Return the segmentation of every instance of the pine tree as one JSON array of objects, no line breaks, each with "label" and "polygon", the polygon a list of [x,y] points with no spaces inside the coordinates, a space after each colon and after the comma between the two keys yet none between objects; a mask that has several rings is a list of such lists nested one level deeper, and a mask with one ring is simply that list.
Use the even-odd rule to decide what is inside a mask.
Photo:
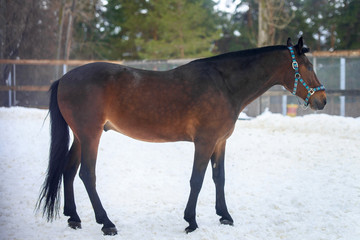
[{"label": "pine tree", "polygon": [[221,31],[217,27],[217,22],[218,16],[214,11],[214,2],[211,0],[137,0],[130,1],[122,0],[109,0],[106,6],[106,10],[103,14],[103,26],[108,36],[105,40],[111,48],[105,55],[112,59],[153,59],[186,58],[209,56],[213,54],[215,45],[214,42],[221,37]]},{"label": "pine tree", "polygon": [[201,57],[213,55],[214,41],[220,38],[220,31],[216,27],[216,16],[213,9],[213,1],[198,0],[188,1],[180,0],[158,0],[156,1],[151,1],[152,7],[149,11],[148,18],[148,22],[152,23],[153,32],[157,32],[153,36],[149,35],[149,38],[138,38],[136,42],[140,49],[139,53],[142,58],[149,58],[153,59],[166,58],[178,58]]}]

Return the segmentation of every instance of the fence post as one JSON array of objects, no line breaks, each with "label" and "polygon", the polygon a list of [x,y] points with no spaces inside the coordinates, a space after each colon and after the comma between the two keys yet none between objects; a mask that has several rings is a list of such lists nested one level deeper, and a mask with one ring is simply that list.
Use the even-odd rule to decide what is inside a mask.
[{"label": "fence post", "polygon": [[[340,57],[340,90],[345,90],[346,76],[346,59],[342,57],[341,59]],[[340,96],[340,116],[345,116],[345,96]]]},{"label": "fence post", "polygon": [[67,65],[65,64],[63,64],[63,75],[65,75],[67,71]]},{"label": "fence post", "polygon": [[[15,88],[16,84],[16,66],[17,65],[13,64],[13,85]],[[13,93],[13,105],[17,105],[16,95],[16,91],[14,88]]]},{"label": "fence post", "polygon": [[[7,86],[11,87],[12,83],[12,74],[10,70],[8,77],[7,81],[6,79]],[[12,105],[12,92],[10,88],[8,91],[9,107],[13,106]]]},{"label": "fence post", "polygon": [[282,115],[286,116],[287,114],[287,97],[288,96],[284,95],[282,97]]}]

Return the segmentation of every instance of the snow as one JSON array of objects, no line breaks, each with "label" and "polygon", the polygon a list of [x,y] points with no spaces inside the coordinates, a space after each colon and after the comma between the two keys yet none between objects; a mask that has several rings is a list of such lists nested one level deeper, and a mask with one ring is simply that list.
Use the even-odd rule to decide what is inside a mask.
[{"label": "snow", "polygon": [[44,120],[47,110],[17,108],[0,108],[0,239],[157,239],[225,239],[268,240],[276,239],[303,240],[360,239],[360,118],[348,118],[318,114],[292,118],[267,112],[254,119],[238,121],[234,132],[228,141],[226,155],[226,194],[229,211],[235,222],[233,227],[220,225],[214,208],[215,202],[214,185],[211,178],[211,169],[208,169],[198,203],[197,214],[199,229],[187,235],[183,232],[187,224],[182,218],[189,192],[189,185],[194,147],[192,143],[182,142],[161,144],[140,142],[111,131],[103,134],[99,148],[97,167],[97,189],[110,218],[116,224],[119,234],[113,237],[102,236],[101,225],[96,224],[91,205],[82,182],[76,176],[75,185],[75,194],[78,212],[82,220],[82,230],[73,230],[67,227],[67,218],[63,216],[49,223],[34,209],[45,174],[49,144],[49,119]]}]

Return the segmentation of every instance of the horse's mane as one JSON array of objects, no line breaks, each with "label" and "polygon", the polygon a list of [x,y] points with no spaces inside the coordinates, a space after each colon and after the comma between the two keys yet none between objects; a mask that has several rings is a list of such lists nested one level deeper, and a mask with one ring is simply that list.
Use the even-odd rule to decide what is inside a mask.
[{"label": "horse's mane", "polygon": [[269,46],[258,48],[249,49],[231,52],[226,53],[214,56],[213,57],[203,58],[192,61],[193,62],[215,61],[224,59],[228,59],[251,56],[263,53],[265,53],[279,50],[283,50],[287,49],[287,47],[283,45],[278,45],[274,46]]}]

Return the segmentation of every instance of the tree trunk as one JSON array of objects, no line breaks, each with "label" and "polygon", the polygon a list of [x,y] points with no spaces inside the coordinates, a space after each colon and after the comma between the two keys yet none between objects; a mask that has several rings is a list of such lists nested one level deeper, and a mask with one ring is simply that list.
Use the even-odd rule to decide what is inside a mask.
[{"label": "tree trunk", "polygon": [[[6,20],[5,16],[7,9],[6,1],[4,0],[0,0],[0,43],[0,59],[4,59],[5,46],[6,40]],[[7,76],[5,76],[5,65],[1,64],[0,67],[0,81],[4,83]]]},{"label": "tree trunk", "polygon": [[69,14],[69,18],[67,31],[65,47],[65,54],[64,59],[67,60],[69,59],[71,44],[72,36],[72,32],[73,18],[75,8],[76,0],[73,0],[71,10]]},{"label": "tree trunk", "polygon": [[268,28],[267,19],[266,0],[259,0],[259,12],[258,31],[258,41],[257,46],[260,47],[267,45],[268,39]]},{"label": "tree trunk", "polygon": [[332,24],[331,27],[331,47],[330,45],[331,49],[333,49],[334,51],[335,47],[335,43],[336,39],[335,32],[336,28],[335,24]]},{"label": "tree trunk", "polygon": [[[65,13],[64,9],[66,0],[62,0],[59,13],[59,22],[58,20],[59,25],[57,45],[57,52],[56,59],[58,60],[60,59],[61,49],[62,35],[63,29],[63,25]],[[55,79],[58,79],[60,76],[59,69],[60,69],[59,65],[56,65]]]},{"label": "tree trunk", "polygon": [[321,34],[319,30],[318,35],[318,37],[317,41],[318,39],[317,44],[317,50],[320,51],[321,49]]}]

